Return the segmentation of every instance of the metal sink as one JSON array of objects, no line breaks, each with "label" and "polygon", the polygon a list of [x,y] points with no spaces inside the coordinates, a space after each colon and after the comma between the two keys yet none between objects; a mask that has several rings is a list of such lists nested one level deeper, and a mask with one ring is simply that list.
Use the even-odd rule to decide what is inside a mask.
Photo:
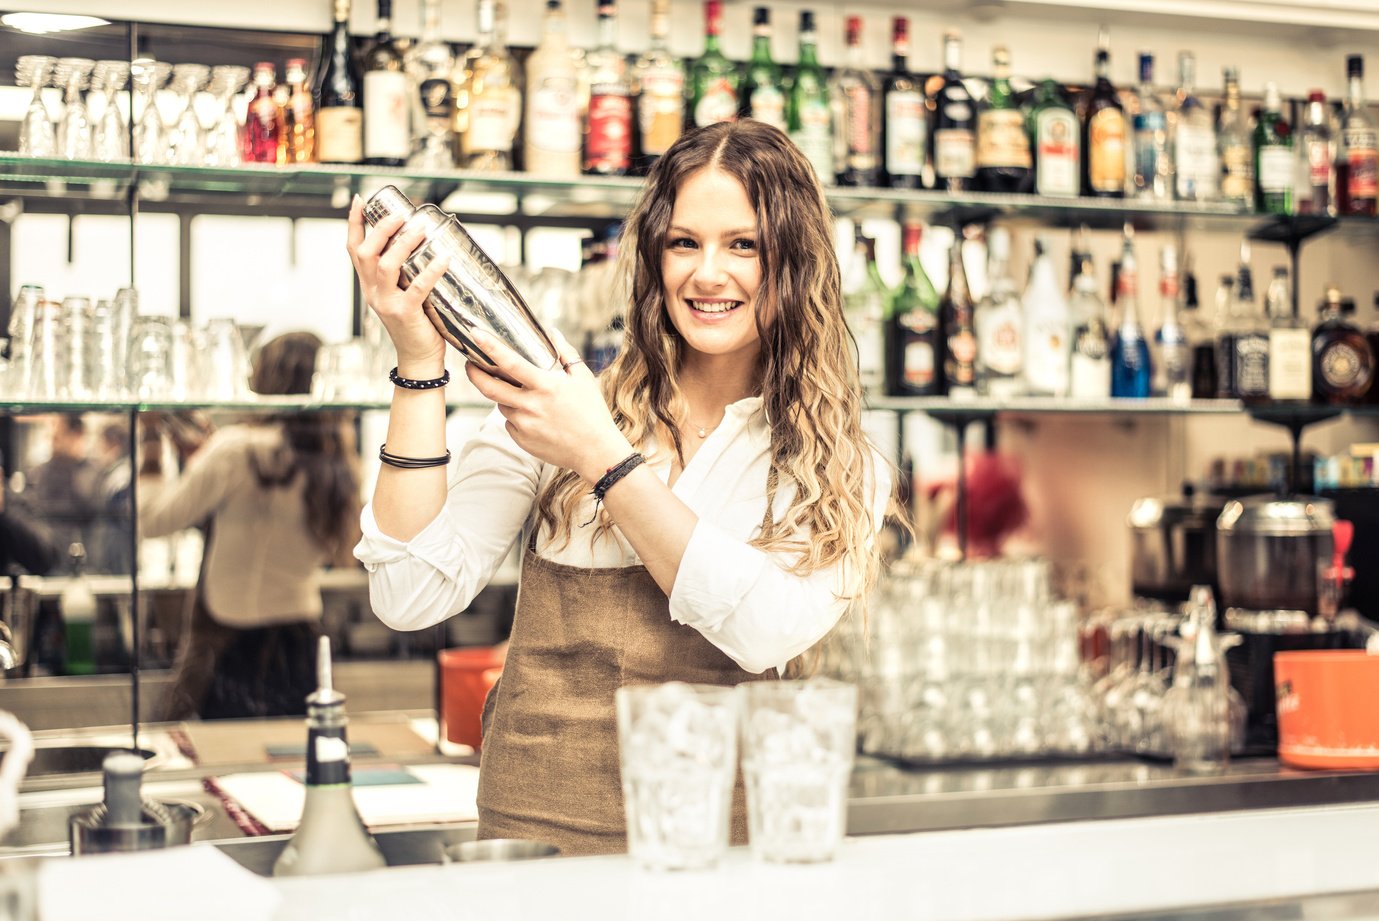
[{"label": "metal sink", "polygon": [[[374,836],[389,867],[442,863],[444,849],[449,845],[474,840],[477,827],[474,823],[374,831]],[[214,841],[214,845],[246,868],[262,876],[271,876],[273,865],[291,835],[273,835]]]}]

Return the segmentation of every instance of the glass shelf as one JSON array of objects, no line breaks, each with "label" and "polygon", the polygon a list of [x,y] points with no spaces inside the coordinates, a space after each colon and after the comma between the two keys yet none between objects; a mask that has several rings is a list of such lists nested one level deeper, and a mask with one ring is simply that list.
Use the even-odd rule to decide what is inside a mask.
[{"label": "glass shelf", "polygon": [[1335,406],[1305,403],[1284,403],[1249,405],[1234,399],[1194,400],[1186,403],[1165,398],[1084,400],[1052,397],[1023,397],[1010,399],[927,397],[900,398],[887,397],[868,400],[866,409],[901,413],[921,412],[940,419],[978,419],[1002,413],[1053,415],[1107,415],[1125,417],[1150,416],[1198,416],[1247,414],[1260,421],[1288,424],[1293,421],[1310,424],[1343,415],[1379,417],[1379,405]]},{"label": "glass shelf", "polygon": [[[175,412],[196,411],[235,413],[271,413],[287,411],[351,411],[390,410],[389,400],[323,401],[304,395],[282,396],[263,396],[239,401],[173,400],[142,401],[126,400],[104,401],[51,401],[27,399],[0,398],[0,413],[8,415],[29,415],[65,412],[113,413],[144,412]],[[448,409],[491,410],[494,404],[484,401],[469,400],[448,402]]]},{"label": "glass shelf", "polygon": [[[644,186],[641,178],[588,176],[571,179],[548,179],[522,172],[428,171],[403,168],[309,164],[283,167],[253,164],[234,168],[180,167],[28,158],[0,151],[0,190],[56,195],[80,189],[93,198],[122,199],[133,186],[144,200],[194,199],[212,212],[216,197],[233,198],[238,203],[280,199],[346,210],[353,194],[369,195],[384,184],[395,184],[415,200],[438,202],[455,211],[616,219],[624,216]],[[1125,199],[1060,198],[979,192],[956,194],[939,191],[831,187],[826,195],[838,216],[894,218],[905,213],[949,226],[1001,218],[1031,219],[1049,225],[1118,229],[1126,220],[1142,228],[1197,228],[1247,232],[1261,241],[1275,238],[1302,218],[1282,219],[1246,212],[1228,204],[1181,202],[1156,203]],[[1343,231],[1357,228],[1379,233],[1379,220],[1346,217],[1338,222]],[[477,209],[466,205],[487,198]]]}]

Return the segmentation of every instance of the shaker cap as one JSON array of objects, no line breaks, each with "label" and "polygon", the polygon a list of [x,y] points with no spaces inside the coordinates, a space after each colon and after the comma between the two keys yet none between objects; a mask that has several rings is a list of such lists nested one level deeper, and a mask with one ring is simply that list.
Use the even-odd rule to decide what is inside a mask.
[{"label": "shaker cap", "polygon": [[363,212],[364,219],[370,226],[374,226],[390,215],[397,214],[409,215],[416,209],[410,199],[395,186],[389,185],[376,192],[365,204]]}]

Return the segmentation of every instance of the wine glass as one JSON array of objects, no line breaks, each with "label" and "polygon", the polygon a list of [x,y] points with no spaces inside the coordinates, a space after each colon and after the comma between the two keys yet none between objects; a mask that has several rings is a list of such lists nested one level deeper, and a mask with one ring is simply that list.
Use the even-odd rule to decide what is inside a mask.
[{"label": "wine glass", "polygon": [[57,149],[60,156],[72,160],[89,160],[92,156],[92,130],[88,111],[82,95],[87,86],[95,63],[92,59],[63,57],[58,60],[54,72],[55,84],[64,88],[64,110],[59,120],[57,130]]},{"label": "wine glass", "polygon": [[33,94],[21,125],[19,143],[19,154],[26,156],[48,158],[56,155],[56,136],[50,115],[42,97],[43,89],[47,86],[56,63],[55,57],[41,55],[26,55],[18,58],[16,65],[17,85],[33,87]]},{"label": "wine glass", "polygon": [[181,111],[168,134],[167,162],[173,165],[186,166],[200,166],[204,160],[204,132],[195,108],[195,96],[206,84],[211,70],[207,65],[194,63],[180,63],[173,66],[170,87],[177,94]]},{"label": "wine glass", "polygon": [[236,65],[220,65],[211,69],[208,90],[219,103],[220,113],[212,127],[204,135],[204,162],[206,166],[221,167],[234,167],[241,163],[241,150],[239,140],[239,126],[233,104],[237,95],[249,78],[249,68]]},{"label": "wine glass", "polygon": [[95,159],[105,162],[123,161],[129,159],[129,143],[126,123],[117,101],[117,94],[124,89],[129,77],[129,63],[125,61],[102,60],[96,62],[92,74],[92,88],[100,91],[105,104],[93,131],[93,154]]},{"label": "wine glass", "polygon": [[147,58],[141,58],[131,62],[131,77],[138,101],[143,106],[135,121],[134,136],[134,155],[137,162],[144,164],[160,164],[166,161],[167,133],[157,106],[157,93],[171,73],[171,64]]}]

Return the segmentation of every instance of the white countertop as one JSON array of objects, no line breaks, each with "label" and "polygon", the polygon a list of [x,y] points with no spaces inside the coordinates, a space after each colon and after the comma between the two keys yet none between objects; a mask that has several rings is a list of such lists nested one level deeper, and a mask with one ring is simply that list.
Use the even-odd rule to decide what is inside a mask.
[{"label": "white countertop", "polygon": [[641,871],[624,856],[387,869],[357,876],[272,881],[282,897],[274,921],[405,918],[411,921],[458,918],[617,921],[728,921],[758,917],[800,919],[924,919],[928,921],[1066,918],[1374,889],[1379,889],[1379,862],[1372,851],[1379,827],[1379,804],[1273,810],[850,838],[833,864],[775,867],[754,862],[747,849],[734,849],[716,870],[670,874]]}]

